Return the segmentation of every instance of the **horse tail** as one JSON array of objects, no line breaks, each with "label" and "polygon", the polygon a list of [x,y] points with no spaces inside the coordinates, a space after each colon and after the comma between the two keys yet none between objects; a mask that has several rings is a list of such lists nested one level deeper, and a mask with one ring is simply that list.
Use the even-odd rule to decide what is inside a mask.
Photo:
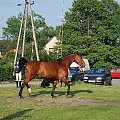
[{"label": "horse tail", "polygon": [[28,61],[23,57],[22,56],[19,60],[19,64],[20,70],[25,69],[26,65]]}]

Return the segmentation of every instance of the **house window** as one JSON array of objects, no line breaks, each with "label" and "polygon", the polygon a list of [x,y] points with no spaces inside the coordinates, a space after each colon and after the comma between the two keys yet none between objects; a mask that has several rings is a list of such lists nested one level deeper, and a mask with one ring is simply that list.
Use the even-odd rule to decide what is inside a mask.
[{"label": "house window", "polygon": [[49,54],[54,51],[54,48],[49,48]]}]

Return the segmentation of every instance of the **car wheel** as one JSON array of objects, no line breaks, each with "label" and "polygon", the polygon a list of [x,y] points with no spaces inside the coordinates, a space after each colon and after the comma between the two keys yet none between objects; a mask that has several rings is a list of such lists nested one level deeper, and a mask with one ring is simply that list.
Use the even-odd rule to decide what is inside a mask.
[{"label": "car wheel", "polygon": [[104,85],[104,81],[102,81],[101,85]]},{"label": "car wheel", "polygon": [[75,81],[77,81],[78,83],[79,78],[80,77],[76,76]]},{"label": "car wheel", "polygon": [[108,81],[110,82],[107,84],[111,86],[112,85],[112,81]]},{"label": "car wheel", "polygon": [[102,80],[102,85],[107,85],[107,81],[105,79],[103,82]]},{"label": "car wheel", "polygon": [[104,83],[105,86],[108,86],[109,85],[109,81],[107,80],[105,80]]}]

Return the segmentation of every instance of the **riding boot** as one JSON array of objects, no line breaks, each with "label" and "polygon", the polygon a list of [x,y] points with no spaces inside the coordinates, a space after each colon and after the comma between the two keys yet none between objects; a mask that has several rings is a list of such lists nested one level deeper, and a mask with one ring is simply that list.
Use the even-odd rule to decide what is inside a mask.
[{"label": "riding boot", "polygon": [[21,81],[19,81],[19,87],[21,87]]},{"label": "riding boot", "polygon": [[61,86],[62,88],[62,81],[60,81]]},{"label": "riding boot", "polygon": [[19,86],[18,85],[18,81],[16,81],[16,85],[17,89]]}]

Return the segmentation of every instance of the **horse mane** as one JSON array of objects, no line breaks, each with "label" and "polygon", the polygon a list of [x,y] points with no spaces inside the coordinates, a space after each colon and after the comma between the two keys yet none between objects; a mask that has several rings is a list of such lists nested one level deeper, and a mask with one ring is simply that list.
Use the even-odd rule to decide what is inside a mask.
[{"label": "horse mane", "polygon": [[[60,57],[62,58],[57,59],[57,62],[60,64],[65,64],[65,61],[69,61],[69,60],[73,61],[75,53],[71,54],[70,54],[66,56]],[[72,58],[72,56],[73,56],[73,57]]]},{"label": "horse mane", "polygon": [[81,54],[77,52],[73,52],[75,53],[69,54],[66,56],[60,57],[62,58],[57,59],[58,61],[62,59],[66,58],[72,55],[77,54],[79,56],[81,56]]}]

